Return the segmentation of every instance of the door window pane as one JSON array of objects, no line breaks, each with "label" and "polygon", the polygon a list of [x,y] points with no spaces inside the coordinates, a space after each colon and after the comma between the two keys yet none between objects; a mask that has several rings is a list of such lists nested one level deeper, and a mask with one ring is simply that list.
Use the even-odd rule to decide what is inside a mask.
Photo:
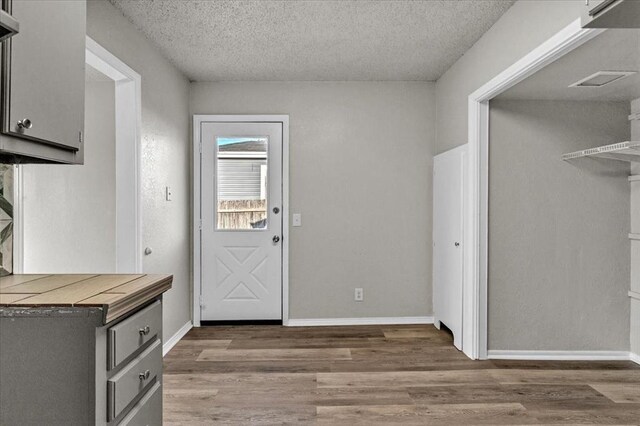
[{"label": "door window pane", "polygon": [[268,150],[268,137],[217,137],[216,142],[216,153],[217,157],[216,168],[217,208],[216,229],[221,230],[263,230],[267,229],[268,188],[267,184]]}]

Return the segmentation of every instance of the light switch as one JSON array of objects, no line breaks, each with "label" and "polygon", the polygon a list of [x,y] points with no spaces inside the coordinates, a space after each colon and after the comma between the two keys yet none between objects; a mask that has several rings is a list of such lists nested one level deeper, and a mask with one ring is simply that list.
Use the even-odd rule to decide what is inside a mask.
[{"label": "light switch", "polygon": [[170,187],[168,186],[165,187],[166,201],[172,201],[172,191]]},{"label": "light switch", "polygon": [[298,227],[302,226],[301,215],[300,213],[294,213],[293,215],[292,226],[297,227]]}]

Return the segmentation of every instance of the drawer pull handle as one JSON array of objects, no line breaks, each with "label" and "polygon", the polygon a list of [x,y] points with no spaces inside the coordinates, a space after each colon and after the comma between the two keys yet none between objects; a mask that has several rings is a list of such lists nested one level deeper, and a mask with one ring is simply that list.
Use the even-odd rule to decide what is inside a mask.
[{"label": "drawer pull handle", "polygon": [[145,370],[144,372],[140,373],[139,374],[139,379],[142,381],[149,379],[150,375],[150,370]]},{"label": "drawer pull handle", "polygon": [[140,328],[139,331],[140,335],[145,335],[145,336],[149,334],[150,332],[150,327],[148,326],[143,327],[145,328]]}]

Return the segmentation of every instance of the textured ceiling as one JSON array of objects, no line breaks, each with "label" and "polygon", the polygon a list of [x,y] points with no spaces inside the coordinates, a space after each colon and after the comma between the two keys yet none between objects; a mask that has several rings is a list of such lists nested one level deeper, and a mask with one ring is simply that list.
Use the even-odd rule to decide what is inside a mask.
[{"label": "textured ceiling", "polygon": [[193,81],[256,80],[405,80],[435,81],[485,33],[514,2],[504,0],[428,1],[384,1],[350,0],[340,1],[262,0],[258,1],[126,0],[110,0],[130,21],[161,49],[166,56]]},{"label": "textured ceiling", "polygon": [[[558,100],[595,101],[629,101],[640,97],[640,30],[634,29],[610,29],[547,66],[530,77],[497,97],[497,99],[526,100]],[[637,71],[637,74],[598,88],[572,88],[568,86],[599,71]]]}]

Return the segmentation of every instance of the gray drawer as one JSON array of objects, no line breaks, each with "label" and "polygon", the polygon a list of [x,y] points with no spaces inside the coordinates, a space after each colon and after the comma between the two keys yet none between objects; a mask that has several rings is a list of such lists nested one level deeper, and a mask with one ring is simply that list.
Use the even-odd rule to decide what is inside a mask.
[{"label": "gray drawer", "polygon": [[114,326],[108,330],[108,368],[113,369],[147,342],[155,338],[160,338],[162,329],[162,308],[160,300],[156,302]]},{"label": "gray drawer", "polygon": [[119,372],[107,381],[107,408],[108,420],[110,421],[118,417],[123,411],[142,391],[150,385],[160,380],[162,376],[162,346],[160,340],[156,340],[152,345],[135,358]]},{"label": "gray drawer", "polygon": [[162,388],[160,383],[156,383],[149,391],[121,422],[118,426],[162,426]]}]

